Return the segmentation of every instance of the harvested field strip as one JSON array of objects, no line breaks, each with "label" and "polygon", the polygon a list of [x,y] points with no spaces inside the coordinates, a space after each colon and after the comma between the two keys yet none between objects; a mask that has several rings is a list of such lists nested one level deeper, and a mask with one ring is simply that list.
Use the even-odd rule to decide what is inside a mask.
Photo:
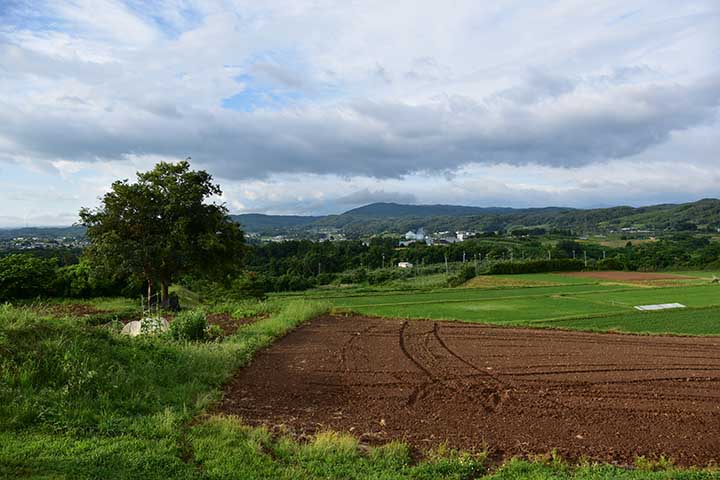
[{"label": "harvested field strip", "polygon": [[683,280],[692,279],[692,277],[668,273],[644,272],[616,271],[590,271],[586,272],[569,272],[562,274],[567,276],[579,278],[586,278],[602,280],[633,281],[660,280],[667,280],[671,279],[678,280]]},{"label": "harvested field strip", "polygon": [[329,429],[349,432],[369,444],[401,439],[423,449],[443,444],[471,451],[489,447],[498,456],[545,454],[554,449],[567,458],[585,457],[628,465],[640,454],[652,459],[664,454],[684,465],[703,465],[720,460],[720,339],[649,337],[528,329],[514,329],[445,322],[417,322],[387,319],[323,317],[304,325],[262,353],[251,366],[239,372],[229,385],[219,411],[239,415],[250,424],[281,428],[301,436]]}]

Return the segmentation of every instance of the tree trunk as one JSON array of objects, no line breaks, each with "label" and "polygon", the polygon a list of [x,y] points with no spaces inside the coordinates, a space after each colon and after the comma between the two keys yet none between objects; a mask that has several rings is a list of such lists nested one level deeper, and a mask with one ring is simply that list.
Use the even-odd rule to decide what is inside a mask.
[{"label": "tree trunk", "polygon": [[152,280],[150,279],[148,279],[147,298],[147,306],[149,310],[151,307],[152,286]]},{"label": "tree trunk", "polygon": [[169,282],[165,281],[162,281],[161,284],[162,290],[161,297],[162,303],[163,305],[167,305],[169,300],[169,291],[168,293],[169,287]]}]

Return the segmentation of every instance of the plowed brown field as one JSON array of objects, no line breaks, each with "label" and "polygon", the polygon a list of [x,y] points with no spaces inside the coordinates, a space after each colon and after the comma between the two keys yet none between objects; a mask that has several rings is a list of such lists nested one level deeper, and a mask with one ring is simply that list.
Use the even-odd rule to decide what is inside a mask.
[{"label": "plowed brown field", "polygon": [[230,382],[219,411],[240,415],[248,424],[285,428],[300,436],[327,429],[348,431],[373,444],[399,438],[423,450],[446,442],[450,446],[474,451],[487,447],[499,457],[550,452],[553,448],[568,458],[588,457],[622,464],[631,463],[638,454],[654,457],[664,454],[683,465],[702,465],[720,461],[720,339],[641,336],[490,327],[464,323],[397,320],[353,317],[323,317],[304,325],[262,353]]},{"label": "plowed brown field", "polygon": [[586,272],[571,272],[565,273],[562,275],[584,278],[588,278],[601,280],[618,281],[642,281],[665,280],[689,280],[698,278],[687,276],[663,273],[643,272],[615,271],[590,271]]}]

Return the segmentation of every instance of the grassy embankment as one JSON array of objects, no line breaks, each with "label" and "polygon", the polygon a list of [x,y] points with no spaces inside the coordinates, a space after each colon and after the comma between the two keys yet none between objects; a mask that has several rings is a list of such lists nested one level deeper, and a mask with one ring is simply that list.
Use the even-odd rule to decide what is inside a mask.
[{"label": "grassy embankment", "polygon": [[196,464],[182,460],[193,449],[184,438],[188,421],[219,398],[221,386],[237,368],[248,363],[256,352],[304,321],[327,310],[327,305],[316,302],[299,301],[289,303],[275,315],[246,326],[220,343],[195,343],[175,342],[164,336],[124,337],[103,326],[95,326],[86,318],[49,316],[28,307],[0,306],[0,478],[30,477],[35,478],[197,478]]}]

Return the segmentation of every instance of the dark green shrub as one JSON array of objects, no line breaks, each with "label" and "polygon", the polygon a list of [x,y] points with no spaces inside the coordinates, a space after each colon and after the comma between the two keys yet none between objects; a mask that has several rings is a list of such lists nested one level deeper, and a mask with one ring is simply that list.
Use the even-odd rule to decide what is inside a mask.
[{"label": "dark green shrub", "polygon": [[50,296],[54,294],[57,278],[57,259],[43,259],[31,255],[19,254],[14,254],[0,259],[0,300],[31,298],[41,296]]},{"label": "dark green shrub", "polygon": [[206,330],[206,341],[218,341],[222,339],[225,335],[223,329],[218,325],[209,325]]},{"label": "dark green shrub", "polygon": [[270,290],[269,285],[265,278],[255,272],[248,272],[233,282],[232,289],[235,294],[234,298],[246,298],[265,299],[267,290]]},{"label": "dark green shrub", "polygon": [[314,287],[315,285],[311,278],[304,277],[296,274],[286,274],[275,278],[274,287],[274,291],[302,291]]},{"label": "dark green shrub", "polygon": [[350,272],[350,276],[352,283],[360,284],[366,282],[368,278],[367,270],[364,268],[360,268],[354,270]]},{"label": "dark green shrub", "polygon": [[91,266],[82,258],[80,263],[59,268],[57,272],[56,280],[55,295],[73,298],[87,298],[105,296],[117,296],[119,295],[133,297],[138,293],[142,293],[141,286],[134,285],[128,280],[110,278],[102,276],[97,272],[92,270]]},{"label": "dark green shrub", "polygon": [[610,257],[612,258],[608,258],[600,260],[596,263],[598,270],[623,270],[624,266],[623,262],[620,259],[615,257]]},{"label": "dark green shrub", "polygon": [[186,311],[180,312],[170,324],[169,331],[170,336],[175,340],[198,341],[205,340],[208,328],[206,312],[200,309]]},{"label": "dark green shrub", "polygon": [[554,259],[552,260],[539,260],[524,262],[501,262],[490,266],[486,273],[489,274],[515,274],[538,273],[552,272],[573,271],[582,271],[585,265],[582,260],[568,259]]},{"label": "dark green shrub", "polygon": [[461,285],[470,280],[476,276],[476,270],[474,266],[470,264],[467,264],[463,266],[458,274],[448,279],[448,286],[452,287],[456,287]]},{"label": "dark green shrub", "polygon": [[336,274],[330,273],[322,273],[316,276],[316,281],[318,285],[327,285],[333,282],[336,278]]}]

